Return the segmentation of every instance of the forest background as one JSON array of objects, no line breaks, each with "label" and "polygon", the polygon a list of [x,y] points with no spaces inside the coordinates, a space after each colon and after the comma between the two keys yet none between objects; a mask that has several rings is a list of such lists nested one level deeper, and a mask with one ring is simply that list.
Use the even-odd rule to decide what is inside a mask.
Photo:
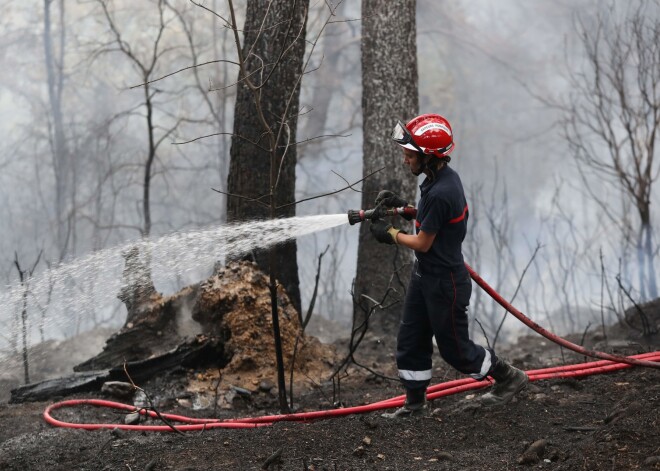
[{"label": "forest background", "polygon": [[[39,277],[49,268],[132,240],[221,225],[227,221],[227,197],[211,188],[226,191],[238,71],[228,62],[216,62],[183,71],[152,84],[150,96],[140,84],[191,66],[217,60],[237,61],[231,32],[214,15],[190,2],[64,1],[46,0],[5,5],[0,36],[0,135],[0,279],[10,288],[27,276]],[[650,222],[643,224],[639,206],[616,176],[589,165],[584,155],[608,155],[608,147],[592,129],[599,119],[576,121],[591,95],[580,78],[592,76],[588,34],[600,30],[605,38],[641,10],[658,32],[658,2],[636,2],[630,5],[593,1],[417,1],[417,46],[420,112],[439,112],[452,122],[457,146],[451,165],[462,175],[470,203],[470,230],[465,246],[466,260],[503,295],[558,333],[579,331],[615,321],[632,300],[640,302],[658,297],[654,269],[660,248],[651,228],[658,216],[657,193],[644,196]],[[297,140],[329,135],[297,146],[296,200],[338,189],[363,177],[360,2],[347,1],[338,6],[336,22],[326,25],[327,4],[311,2],[306,33],[310,39],[327,26],[313,51],[308,40],[309,67],[301,85]],[[358,230],[346,225],[298,239],[298,262],[302,307],[311,301],[319,254],[329,247],[321,269],[315,312],[346,327],[354,315],[351,290],[356,271]],[[101,326],[115,328],[124,322],[126,313],[120,300],[108,304],[95,302],[94,292],[109,276],[119,279],[121,273],[99,273],[98,278],[71,279],[69,288],[86,300],[80,309],[65,311],[56,293],[29,302],[32,341],[71,336]],[[340,213],[360,207],[362,195],[351,190],[297,205],[297,216]],[[472,300],[473,332],[493,337],[503,317],[503,310],[477,292]],[[210,254],[207,264],[180,276],[155,271],[152,278],[158,292],[169,293],[209,276],[217,260]],[[0,350],[18,350],[21,303],[2,309]],[[145,165],[150,165],[150,206],[146,209],[144,187]],[[507,320],[501,338],[512,341],[518,325]],[[650,152],[650,184],[660,171]],[[205,2],[210,10],[223,11],[224,1]],[[246,6],[237,1],[238,24],[242,24]],[[625,144],[625,125],[614,132]],[[151,114],[153,126],[149,134],[144,119]],[[118,33],[128,48],[117,48]],[[59,319],[45,330],[46,319]],[[392,122],[412,118],[392,115]]]}]

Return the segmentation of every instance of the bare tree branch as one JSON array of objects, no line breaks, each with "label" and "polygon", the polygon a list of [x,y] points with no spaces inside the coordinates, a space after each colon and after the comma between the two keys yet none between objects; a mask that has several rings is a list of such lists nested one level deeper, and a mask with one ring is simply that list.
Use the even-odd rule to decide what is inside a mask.
[{"label": "bare tree branch", "polygon": [[307,198],[302,199],[294,202],[279,206],[276,208],[278,209],[298,204],[304,202],[335,194],[336,194],[350,188],[351,189],[356,184],[361,182],[378,172],[382,171],[385,167],[376,170],[368,174],[363,178],[358,180],[351,184],[349,184],[345,187],[338,190]]}]

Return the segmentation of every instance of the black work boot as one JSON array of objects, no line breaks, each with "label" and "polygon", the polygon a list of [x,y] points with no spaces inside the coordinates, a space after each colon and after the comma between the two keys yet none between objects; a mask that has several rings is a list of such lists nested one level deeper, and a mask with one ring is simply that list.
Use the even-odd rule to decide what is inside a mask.
[{"label": "black work boot", "polygon": [[529,381],[527,374],[523,371],[516,368],[503,360],[498,358],[491,375],[495,379],[495,383],[489,392],[481,396],[480,401],[483,406],[493,406],[506,404],[520,391],[525,388]]},{"label": "black work boot", "polygon": [[383,413],[381,416],[388,419],[398,419],[416,416],[424,416],[428,415],[428,408],[426,402],[426,389],[406,390],[406,400],[403,406],[391,413]]}]

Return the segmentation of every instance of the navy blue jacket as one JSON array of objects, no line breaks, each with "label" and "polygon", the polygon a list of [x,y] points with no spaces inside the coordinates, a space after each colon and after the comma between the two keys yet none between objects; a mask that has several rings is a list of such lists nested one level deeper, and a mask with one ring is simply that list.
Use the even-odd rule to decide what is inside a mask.
[{"label": "navy blue jacket", "polygon": [[434,241],[428,252],[424,253],[415,251],[415,255],[419,262],[419,267],[423,273],[443,275],[449,272],[465,272],[464,261],[461,246],[466,234],[469,211],[462,184],[459,175],[452,169],[446,165],[436,172],[433,179],[427,177],[420,186],[421,197],[417,207],[416,230],[436,234]]}]

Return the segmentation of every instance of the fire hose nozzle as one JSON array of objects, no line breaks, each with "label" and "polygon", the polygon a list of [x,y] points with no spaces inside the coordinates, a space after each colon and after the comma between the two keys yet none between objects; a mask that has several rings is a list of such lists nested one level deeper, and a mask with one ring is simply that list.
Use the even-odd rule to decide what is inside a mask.
[{"label": "fire hose nozzle", "polygon": [[377,220],[389,216],[394,216],[398,215],[403,216],[410,216],[409,220],[416,217],[417,208],[411,207],[391,208],[389,209],[377,207],[369,210],[358,209],[360,210],[348,210],[348,220],[350,225],[353,225],[364,222],[366,220]]},{"label": "fire hose nozzle", "polygon": [[365,219],[365,211],[363,210],[348,210],[348,220],[350,225],[355,225],[355,224],[363,222]]}]

